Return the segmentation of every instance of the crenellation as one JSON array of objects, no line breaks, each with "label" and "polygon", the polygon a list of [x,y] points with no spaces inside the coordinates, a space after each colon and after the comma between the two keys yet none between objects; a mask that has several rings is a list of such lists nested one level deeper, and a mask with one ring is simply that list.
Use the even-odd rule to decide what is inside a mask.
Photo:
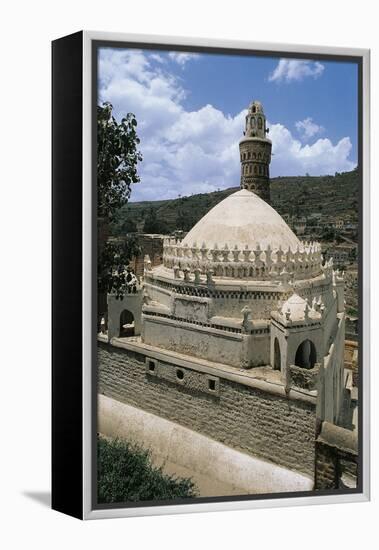
[{"label": "crenellation", "polygon": [[328,276],[332,273],[330,261],[323,266],[322,259],[318,243],[305,243],[301,252],[300,246],[295,251],[290,248],[284,250],[280,247],[273,250],[270,245],[265,248],[258,244],[256,248],[251,251],[247,245],[240,249],[236,244],[231,251],[226,243],[221,250],[216,242],[212,248],[207,248],[204,243],[200,249],[195,244],[191,247],[178,241],[174,248],[171,244],[164,244],[163,265],[169,269],[179,268],[180,270],[189,269],[193,274],[195,269],[205,275],[209,267],[213,268],[214,276],[222,278],[261,279],[274,279],[284,268],[297,279],[313,277],[322,272]]}]

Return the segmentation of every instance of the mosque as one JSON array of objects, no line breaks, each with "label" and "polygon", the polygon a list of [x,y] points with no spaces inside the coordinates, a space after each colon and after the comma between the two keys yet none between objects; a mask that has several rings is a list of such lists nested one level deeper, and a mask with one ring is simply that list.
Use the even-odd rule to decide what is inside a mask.
[{"label": "mosque", "polygon": [[[136,295],[128,295],[121,301],[108,296],[108,333],[99,340],[99,393],[167,420],[262,462],[284,470],[278,485],[271,481],[266,488],[258,487],[255,492],[280,491],[330,487],[342,476],[340,464],[334,456],[334,473],[329,473],[325,450],[327,436],[318,444],[325,430],[341,429],[352,433],[346,422],[346,406],[348,394],[344,364],[345,316],[343,275],[333,269],[332,260],[324,262],[318,242],[301,242],[281,217],[270,205],[270,179],[271,143],[262,104],[255,100],[249,105],[243,136],[239,144],[241,168],[240,189],[212,208],[189,232],[183,240],[168,238],[164,241],[163,264],[152,267],[149,257],[145,257],[143,285]],[[123,338],[122,327],[128,315],[133,318],[134,336]],[[350,479],[356,464],[356,443],[351,443]],[[290,473],[296,473],[299,477],[288,482]]]}]

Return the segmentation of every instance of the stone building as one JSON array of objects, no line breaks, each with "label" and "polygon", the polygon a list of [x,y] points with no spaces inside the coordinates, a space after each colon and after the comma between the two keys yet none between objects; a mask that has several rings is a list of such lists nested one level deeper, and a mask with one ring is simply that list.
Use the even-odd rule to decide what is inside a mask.
[{"label": "stone building", "polygon": [[333,262],[336,267],[346,268],[346,266],[350,265],[356,262],[357,256],[357,251],[358,247],[356,243],[347,243],[343,243],[328,247],[325,253],[326,259],[333,258]]},{"label": "stone building", "polygon": [[[301,242],[277,212],[268,204],[271,143],[266,137],[266,124],[262,104],[253,101],[247,112],[245,136],[240,143],[241,161],[241,189],[220,202],[203,217],[182,240],[168,238],[164,240],[162,265],[153,266],[148,256],[145,261],[142,289],[132,305],[127,295],[122,303],[108,296],[109,321],[114,328],[99,346],[99,389],[102,394],[167,420],[255,458],[258,472],[269,464],[273,469],[281,467],[281,481],[292,472],[301,476],[285,485],[267,481],[266,488],[249,486],[249,492],[310,490],[318,478],[327,483],[322,474],[325,462],[333,453],[333,443],[316,463],[316,448],[325,449],[326,442],[316,444],[324,421],[336,428],[328,431],[328,442],[339,429],[345,429],[346,409],[350,404],[344,369],[344,344],[345,322],[343,277],[333,269],[332,261],[323,262],[320,244],[316,242]],[[138,321],[138,329],[132,338],[121,338],[117,332],[124,309],[129,310]],[[338,484],[337,458],[333,455],[335,476],[329,487]],[[356,454],[350,458],[355,472]],[[317,475],[315,463],[320,464]]]},{"label": "stone building", "polygon": [[144,256],[148,254],[153,267],[162,264],[163,250],[163,241],[166,236],[159,234],[155,234],[137,233],[136,235],[137,243],[141,251],[140,255],[133,256],[130,262],[130,266],[138,278],[142,277],[144,270]]}]

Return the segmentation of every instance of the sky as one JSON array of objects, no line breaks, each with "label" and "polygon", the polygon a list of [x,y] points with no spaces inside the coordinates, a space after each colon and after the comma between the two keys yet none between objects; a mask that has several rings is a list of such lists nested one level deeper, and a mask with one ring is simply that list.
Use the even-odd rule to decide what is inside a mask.
[{"label": "sky", "polygon": [[270,176],[324,175],[351,170],[357,165],[358,69],[355,63],[248,56],[210,54],[124,48],[100,48],[98,58],[98,104],[108,100],[114,106],[114,115],[118,121],[128,112],[135,113],[138,124],[137,129],[141,142],[139,148],[144,158],[138,167],[141,182],[133,186],[130,201],[169,199],[239,186],[240,168],[238,142],[242,138],[247,108],[251,100],[260,100],[267,118],[273,154],[270,169]]}]

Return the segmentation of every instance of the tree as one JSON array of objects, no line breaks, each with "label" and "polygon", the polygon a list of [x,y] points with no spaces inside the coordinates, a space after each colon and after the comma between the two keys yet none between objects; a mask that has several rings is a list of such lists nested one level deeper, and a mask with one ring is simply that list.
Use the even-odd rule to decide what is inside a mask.
[{"label": "tree", "polygon": [[334,241],[336,237],[336,232],[334,228],[332,227],[326,227],[323,231],[321,237],[322,240],[325,241]]},{"label": "tree", "polygon": [[125,236],[126,234],[135,233],[137,232],[137,226],[135,222],[130,217],[128,210],[123,209],[119,209],[119,213],[113,217],[112,221],[110,224],[110,231],[111,235],[116,237],[121,236]]},{"label": "tree", "polygon": [[160,233],[164,234],[169,233],[169,228],[166,220],[158,218],[156,208],[151,208],[145,220],[143,229],[144,233]]},{"label": "tree", "polygon": [[140,181],[137,171],[137,163],[142,160],[142,156],[137,147],[140,142],[136,131],[137,123],[135,114],[129,113],[118,123],[112,113],[114,107],[106,101],[102,106],[97,106],[97,193],[98,235],[98,274],[99,314],[102,315],[106,309],[105,298],[107,292],[115,293],[118,298],[122,298],[125,292],[126,284],[124,270],[136,250],[137,245],[134,239],[127,239],[121,242],[109,242],[107,238],[110,223],[116,219],[118,210],[126,204],[129,198],[131,190],[131,185]]},{"label": "tree", "polygon": [[118,209],[127,203],[130,195],[131,185],[140,181],[137,171],[137,163],[142,160],[142,154],[136,149],[140,141],[136,133],[137,122],[134,114],[129,113],[118,123],[112,114],[113,106],[106,101],[102,106],[97,106],[97,173],[98,217],[111,220]]},{"label": "tree", "polygon": [[[120,242],[105,242],[101,252],[98,268],[98,293],[103,296],[109,293],[114,294],[117,299],[122,299],[127,292],[127,284],[125,268],[129,263],[132,257],[140,254],[141,250],[134,236],[130,236]],[[98,313],[104,314],[104,311]]]}]

